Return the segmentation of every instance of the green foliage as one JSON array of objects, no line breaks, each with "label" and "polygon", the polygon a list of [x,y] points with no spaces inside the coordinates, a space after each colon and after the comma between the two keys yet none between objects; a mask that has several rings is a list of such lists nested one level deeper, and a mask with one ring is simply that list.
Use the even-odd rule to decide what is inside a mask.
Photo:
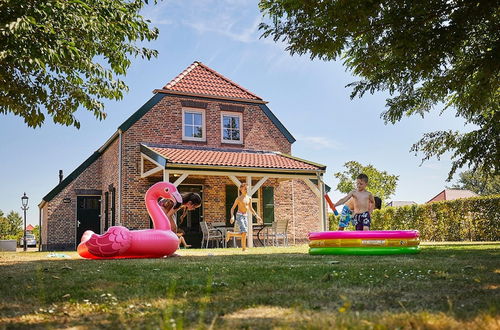
[{"label": "green foliage", "polygon": [[0,3],[0,113],[10,113],[22,117],[27,125],[31,127],[41,126],[44,122],[47,114],[56,123],[79,128],[80,124],[74,114],[80,105],[90,111],[100,120],[106,117],[103,107],[102,99],[120,100],[128,87],[116,76],[125,75],[131,63],[130,56],[150,59],[157,56],[157,51],[137,46],[133,42],[157,39],[158,30],[149,28],[149,21],[145,21],[138,13],[148,0],[85,0],[23,1],[7,0]]},{"label": "green foliage", "polygon": [[418,205],[414,205],[398,207],[388,207],[381,210],[375,210],[372,215],[372,230],[405,230],[414,229],[419,230],[421,239],[427,241],[462,241],[466,240],[477,241],[500,241],[500,195],[486,197],[478,197]]},{"label": "green foliage", "polygon": [[500,71],[500,64],[498,60],[500,32],[500,18],[498,1],[459,1],[393,0],[377,1],[355,0],[346,1],[260,0],[261,11],[270,18],[270,22],[259,25],[264,37],[271,37],[276,41],[284,41],[290,54],[309,54],[311,58],[327,60],[342,59],[347,67],[362,80],[347,85],[353,88],[352,97],[361,97],[367,92],[388,91],[391,95],[386,104],[388,108],[381,116],[387,123],[396,123],[404,116],[418,115],[423,116],[434,108],[446,109],[451,108],[470,125],[471,129],[468,133],[441,131],[428,133],[412,147],[412,151],[423,153],[423,161],[451,152],[453,162],[449,175],[449,181],[458,168],[468,165],[475,169],[481,167],[500,172]]},{"label": "green foliage", "polygon": [[365,166],[355,161],[351,161],[344,163],[346,170],[342,172],[338,172],[334,174],[335,178],[339,179],[340,181],[337,186],[337,190],[346,194],[355,189],[355,184],[356,178],[359,174],[363,173],[367,175],[369,179],[367,190],[371,192],[373,195],[381,198],[382,202],[386,200],[395,192],[399,176],[389,174],[385,171],[380,171],[370,164]]},{"label": "green foliage", "polygon": [[40,229],[39,225],[35,225],[37,226],[34,226],[34,228],[32,232],[35,236],[38,243],[40,242]]},{"label": "green foliage", "polygon": [[463,172],[459,174],[458,182],[453,185],[452,188],[457,189],[461,189],[470,190],[480,195],[487,195],[500,194],[500,175],[488,174],[483,173],[483,170],[471,171],[473,170],[469,170]]},{"label": "green foliage", "polygon": [[2,211],[0,211],[0,239],[15,239],[19,238],[22,231],[22,226],[23,220],[21,216],[16,212],[12,211],[5,217]]}]

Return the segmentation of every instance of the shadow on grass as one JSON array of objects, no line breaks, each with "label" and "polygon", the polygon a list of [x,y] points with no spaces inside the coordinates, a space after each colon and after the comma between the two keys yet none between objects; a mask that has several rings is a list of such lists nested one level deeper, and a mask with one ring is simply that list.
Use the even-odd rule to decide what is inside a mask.
[{"label": "shadow on grass", "polygon": [[[295,317],[318,313],[337,315],[365,314],[369,315],[411,313],[443,313],[457,320],[467,321],[485,313],[496,315],[499,302],[498,298],[499,282],[498,246],[461,247],[425,247],[420,255],[392,256],[313,256],[303,253],[280,251],[267,254],[260,251],[220,255],[229,252],[221,250],[194,250],[180,258],[152,259],[90,260],[80,259],[47,259],[44,252],[36,260],[7,261],[1,257],[0,279],[0,326],[15,327],[65,327],[81,325],[103,327],[123,326],[132,327],[192,327],[199,325],[206,327],[213,323],[239,326],[277,323],[276,315],[296,313]],[[276,312],[266,314],[265,310]]]}]

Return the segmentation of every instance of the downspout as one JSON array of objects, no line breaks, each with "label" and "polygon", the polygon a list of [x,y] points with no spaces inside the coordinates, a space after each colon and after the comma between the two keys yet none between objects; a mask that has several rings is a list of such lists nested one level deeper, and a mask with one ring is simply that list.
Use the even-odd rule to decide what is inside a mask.
[{"label": "downspout", "polygon": [[41,224],[42,214],[42,209],[39,204],[39,246],[38,250],[39,252],[42,251],[42,228]]},{"label": "downspout", "polygon": [[121,213],[122,207],[121,209],[122,197],[121,195],[122,189],[121,190],[122,184],[122,130],[118,129],[119,138],[118,155],[118,213],[117,211],[118,216],[117,223],[122,226],[121,217]]},{"label": "downspout", "polygon": [[318,173],[317,172],[318,183],[320,183],[321,199],[321,206],[322,210],[320,210],[320,213],[323,218],[322,221],[323,226],[322,230],[324,231],[328,231],[329,229],[329,225],[327,221],[328,218],[327,215],[325,200],[325,187],[322,176]]}]

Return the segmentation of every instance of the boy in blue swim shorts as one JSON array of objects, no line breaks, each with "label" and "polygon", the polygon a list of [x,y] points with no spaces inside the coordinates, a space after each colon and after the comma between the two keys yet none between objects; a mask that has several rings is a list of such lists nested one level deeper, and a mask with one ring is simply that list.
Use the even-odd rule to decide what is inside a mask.
[{"label": "boy in blue swim shorts", "polygon": [[353,204],[352,200],[349,200],[343,207],[341,212],[340,215],[338,231],[344,231],[349,225],[352,219],[351,218],[352,214]]}]

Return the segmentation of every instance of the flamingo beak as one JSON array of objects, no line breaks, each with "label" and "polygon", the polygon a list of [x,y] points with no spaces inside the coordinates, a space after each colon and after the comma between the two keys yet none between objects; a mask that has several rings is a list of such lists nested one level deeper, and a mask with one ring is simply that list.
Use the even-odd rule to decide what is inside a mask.
[{"label": "flamingo beak", "polygon": [[172,193],[172,200],[175,204],[174,208],[176,209],[180,207],[182,204],[182,197],[178,191],[176,189],[176,191]]}]

